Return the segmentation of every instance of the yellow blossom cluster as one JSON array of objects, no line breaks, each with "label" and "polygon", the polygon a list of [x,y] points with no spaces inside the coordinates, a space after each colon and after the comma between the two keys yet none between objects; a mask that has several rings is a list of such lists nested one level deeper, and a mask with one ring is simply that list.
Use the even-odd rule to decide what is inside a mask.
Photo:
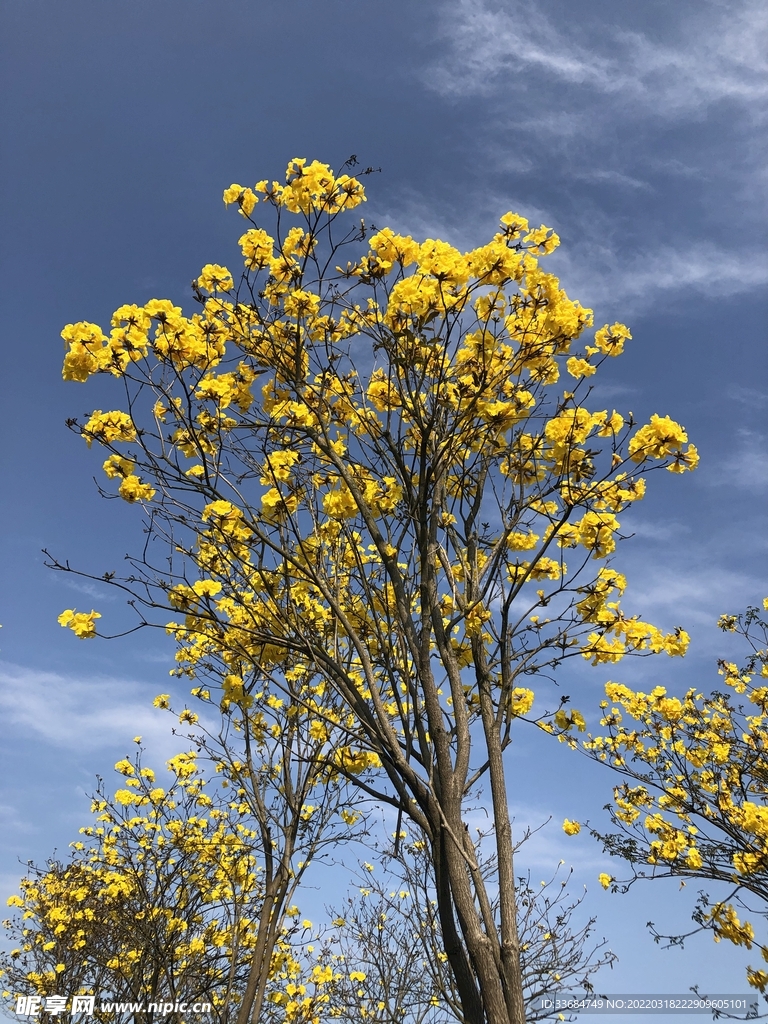
[{"label": "yellow blossom cluster", "polygon": [[96,625],[95,620],[101,618],[101,614],[93,610],[89,613],[79,613],[74,609],[67,609],[59,615],[58,620],[59,624],[63,627],[71,629],[76,636],[81,639],[89,639],[96,636]]},{"label": "yellow blossom cluster", "polygon": [[96,822],[82,829],[68,862],[50,861],[45,867],[32,869],[7,904],[19,913],[5,925],[18,946],[2,963],[4,986],[17,992],[86,994],[122,999],[140,990],[148,1000],[159,999],[174,985],[189,999],[220,1005],[227,997],[230,968],[242,977],[244,960],[256,941],[256,917],[262,894],[261,871],[250,834],[218,796],[209,796],[192,754],[181,754],[168,765],[182,768],[167,790],[154,785],[155,772],[128,757],[114,765],[124,784],[111,799],[100,788],[91,805]]},{"label": "yellow blossom cluster", "polygon": [[[692,688],[678,698],[659,685],[647,693],[613,682],[606,684],[606,700],[601,704],[603,733],[590,737],[583,745],[591,756],[615,765],[638,784],[625,782],[615,788],[611,813],[613,821],[630,840],[635,864],[641,856],[657,871],[724,882],[731,886],[732,898],[741,891],[761,895],[768,891],[768,685],[768,625],[755,607],[740,616],[722,615],[718,624],[723,631],[740,633],[748,642],[749,654],[745,666],[721,660],[720,672],[729,691],[705,694]],[[750,949],[755,938],[751,923],[740,921],[732,902],[713,903],[700,909],[700,923],[715,935]],[[749,968],[749,982],[762,990],[768,985],[768,974]],[[608,837],[609,849],[630,849]],[[748,706],[736,702],[731,695],[748,700]],[[768,946],[760,949],[768,960]]]}]

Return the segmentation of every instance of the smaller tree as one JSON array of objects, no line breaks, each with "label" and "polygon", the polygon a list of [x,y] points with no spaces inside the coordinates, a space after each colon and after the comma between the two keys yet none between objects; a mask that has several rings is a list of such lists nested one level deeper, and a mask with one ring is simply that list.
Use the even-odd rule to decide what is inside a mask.
[{"label": "smaller tree", "polygon": [[[341,717],[331,699],[321,704],[317,687],[310,687],[301,676],[281,679],[278,686],[268,668],[250,666],[226,656],[215,644],[206,644],[205,660],[195,669],[198,685],[192,691],[197,700],[218,713],[210,727],[187,707],[177,717],[193,728],[188,738],[206,755],[232,793],[231,812],[251,829],[250,833],[260,852],[261,901],[249,968],[237,1018],[238,1024],[262,1022],[269,1009],[267,1001],[276,958],[282,963],[285,930],[300,914],[292,902],[310,865],[331,848],[358,835],[365,824],[361,812],[343,806],[348,787],[328,754],[337,738]],[[289,995],[284,1001],[291,1013],[314,1014],[315,998],[304,995],[298,1002]],[[285,984],[297,987],[298,963],[288,956]],[[169,694],[161,694],[154,703],[171,711]],[[365,768],[369,761],[363,754],[359,767]]]},{"label": "smaller tree", "polygon": [[[728,689],[706,695],[691,688],[682,698],[671,697],[661,685],[646,694],[616,683],[606,684],[607,701],[602,702],[604,735],[591,737],[584,745],[591,757],[610,764],[628,780],[615,787],[613,801],[606,806],[617,832],[606,834],[590,829],[609,854],[627,860],[633,872],[628,882],[617,882],[607,875],[600,876],[605,886],[623,890],[640,878],[679,877],[724,883],[726,894],[716,900],[702,890],[693,916],[696,928],[685,935],[655,937],[680,945],[694,931],[711,930],[716,941],[726,939],[749,950],[756,944],[764,961],[768,961],[768,941],[757,941],[752,923],[739,917],[744,912],[768,920],[768,684],[768,625],[757,607],[750,607],[741,615],[722,615],[717,624],[722,631],[740,634],[749,649],[743,665],[720,659],[718,668]],[[768,970],[748,966],[748,983],[764,993],[768,987]],[[734,694],[748,702],[735,701]]]},{"label": "smaller tree", "polygon": [[[67,863],[51,860],[43,867],[32,866],[8,904],[18,912],[4,924],[15,947],[0,956],[0,968],[6,998],[27,995],[95,995],[94,1018],[107,1024],[130,1020],[150,1024],[157,1014],[148,1006],[159,1003],[187,1003],[187,1010],[158,1014],[166,1021],[214,1020],[225,1024],[236,1019],[248,995],[255,954],[265,929],[265,895],[270,878],[264,866],[259,833],[241,813],[242,794],[205,783],[193,750],[173,757],[167,764],[174,777],[167,790],[157,785],[154,771],[142,766],[140,756],[121,760],[115,766],[124,783],[110,798],[101,779],[92,806],[96,824],[84,827]],[[301,961],[292,955],[294,937],[303,930],[296,907],[278,914],[278,928],[270,939],[264,988],[269,1000],[261,1019],[272,1019],[286,991],[302,974]],[[307,1021],[306,1006],[300,1002],[293,1014],[278,1013],[281,1020]],[[188,1008],[195,1004],[209,1004],[209,1009],[197,1013]],[[322,979],[315,979],[315,989],[322,988]]]},{"label": "smaller tree", "polygon": [[[465,1022],[465,1015],[449,965],[441,932],[428,853],[423,840],[407,843],[402,832],[392,847],[378,857],[376,866],[365,861],[358,896],[350,895],[342,911],[331,910],[337,932],[338,959],[344,966],[331,994],[335,1018],[353,1024],[364,1018],[382,1024],[435,1024],[446,1021]],[[606,947],[606,940],[590,942],[596,920],[593,916],[579,927],[572,920],[585,897],[570,897],[567,887],[572,872],[561,878],[560,864],[548,881],[535,888],[529,875],[518,878],[518,928],[521,945],[521,964],[527,1021],[533,1022],[558,1016],[541,1008],[540,997],[549,991],[577,986],[591,990],[590,978],[603,966],[612,966],[617,956]],[[490,873],[492,864],[481,856],[481,835],[476,846],[480,869]],[[492,909],[498,914],[498,899]],[[518,847],[531,835],[527,832]]]},{"label": "smaller tree", "polygon": [[[124,786],[108,797],[101,779],[91,806],[97,822],[80,830],[84,839],[75,843],[69,863],[51,860],[43,867],[30,866],[29,874],[20,882],[20,893],[7,901],[20,912],[4,925],[18,946],[0,959],[6,988],[17,994],[95,994],[100,1000],[93,1009],[97,1020],[133,1019],[133,1008],[120,1012],[111,1003],[210,1002],[217,1020],[227,1020],[227,1007],[241,997],[247,952],[255,943],[255,928],[263,887],[252,832],[238,822],[224,799],[209,795],[192,752],[177,755],[167,763],[175,778],[167,790],[156,785],[154,771],[141,765],[140,757],[119,761],[115,768],[124,778]],[[150,1022],[154,1015],[146,1009],[138,1017]]]}]

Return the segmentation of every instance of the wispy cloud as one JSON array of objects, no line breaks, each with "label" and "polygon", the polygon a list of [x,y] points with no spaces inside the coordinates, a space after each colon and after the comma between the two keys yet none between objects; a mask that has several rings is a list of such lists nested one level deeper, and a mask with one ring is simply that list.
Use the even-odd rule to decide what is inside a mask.
[{"label": "wispy cloud", "polygon": [[691,524],[673,520],[641,520],[631,524],[631,535],[660,543],[667,543],[673,540],[677,540],[691,533]]},{"label": "wispy cloud", "polygon": [[669,620],[671,615],[676,622],[684,618],[687,623],[698,622],[709,628],[726,606],[738,608],[745,602],[745,598],[754,587],[754,581],[743,573],[709,565],[699,567],[679,565],[665,567],[657,563],[644,579],[633,575],[632,606],[641,609],[642,615],[652,619]]},{"label": "wispy cloud", "polygon": [[135,733],[142,735],[152,747],[165,751],[169,746],[170,725],[167,715],[153,709],[150,702],[154,693],[147,684],[112,678],[76,679],[55,673],[39,671],[4,663],[0,668],[0,708],[5,729],[38,737],[51,746],[72,750],[94,750],[130,742]]},{"label": "wispy cloud", "polygon": [[732,385],[727,388],[726,394],[728,398],[752,408],[765,406],[768,402],[768,391],[763,391],[749,387],[737,385]]},{"label": "wispy cloud", "polygon": [[[541,879],[548,879],[560,864],[565,866],[559,877],[566,878],[569,867],[596,876],[599,870],[603,870],[607,860],[596,843],[586,833],[578,838],[566,837],[561,828],[565,813],[562,808],[551,807],[547,812],[540,806],[514,801],[509,808],[514,819],[513,834],[517,842],[524,840],[516,854],[518,869],[523,866],[534,872],[541,872]],[[573,815],[573,798],[569,801],[562,801]],[[574,766],[577,772],[584,769],[583,763]],[[523,838],[530,829],[529,839]],[[606,785],[606,796],[609,791]]]},{"label": "wispy cloud", "polygon": [[67,578],[62,580],[64,586],[71,590],[85,595],[94,600],[97,600],[102,603],[117,600],[116,595],[110,591],[108,587],[103,585],[99,587],[94,584],[87,581],[81,581]]},{"label": "wispy cloud", "polygon": [[619,241],[610,238],[599,243],[586,240],[578,243],[568,252],[560,253],[553,259],[569,292],[591,307],[620,306],[633,313],[646,309],[658,301],[659,293],[672,292],[682,296],[691,295],[727,298],[764,287],[768,282],[768,258],[763,250],[727,251],[710,242],[690,241],[688,245],[660,245],[627,256]]},{"label": "wispy cloud", "polygon": [[483,0],[456,0],[444,6],[443,23],[445,34],[450,36],[450,61],[434,65],[428,72],[428,79],[433,87],[447,94],[489,92],[502,72],[520,73],[530,69],[542,69],[549,74],[572,83],[609,84],[611,63],[607,59],[590,60],[588,51],[563,37],[539,9],[533,10],[520,3],[512,3],[502,10]]},{"label": "wispy cloud", "polygon": [[574,175],[575,179],[589,182],[606,183],[618,185],[626,188],[653,191],[652,187],[648,182],[614,170],[596,169],[578,172]]},{"label": "wispy cloud", "polygon": [[[444,31],[450,38],[449,53],[427,71],[428,83],[446,95],[488,94],[498,88],[501,78],[536,73],[572,86],[578,86],[654,110],[655,116],[674,116],[724,99],[752,105],[768,97],[767,23],[765,6],[755,0],[749,0],[738,8],[701,4],[695,17],[689,17],[685,38],[678,45],[662,44],[637,31],[626,31],[601,23],[599,32],[589,31],[599,26],[582,25],[580,33],[571,23],[566,34],[541,7],[512,1],[501,6],[485,0],[456,0],[443,6]],[[585,44],[582,39],[588,36],[602,44]]]},{"label": "wispy cloud", "polygon": [[595,384],[591,393],[596,401],[601,402],[620,398],[625,399],[631,395],[637,395],[639,391],[637,387],[625,384],[604,382],[598,380]]},{"label": "wispy cloud", "polygon": [[4,836],[8,837],[13,833],[28,833],[34,831],[33,827],[19,812],[18,808],[8,804],[0,804],[0,831]]},{"label": "wispy cloud", "polygon": [[[768,269],[761,228],[765,218],[765,133],[758,128],[768,109],[768,10],[760,0],[706,1],[673,7],[663,26],[646,30],[632,8],[617,6],[611,18],[587,5],[574,12],[556,2],[533,6],[518,0],[450,0],[440,7],[440,49],[424,72],[425,85],[451,101],[471,100],[479,109],[472,123],[473,145],[482,152],[485,167],[511,191],[496,209],[514,208],[537,221],[533,208],[545,195],[551,211],[540,219],[557,230],[568,244],[553,260],[569,291],[590,307],[622,305],[634,314],[675,295],[724,299],[754,291],[768,282]],[[483,216],[493,185],[464,213],[474,225]]]},{"label": "wispy cloud", "polygon": [[[598,317],[637,315],[652,307],[666,294],[725,299],[764,288],[768,282],[768,256],[763,248],[745,245],[730,249],[709,239],[678,237],[673,243],[660,241],[656,238],[627,238],[615,221],[603,211],[593,207],[568,215],[564,225],[562,212],[522,196],[488,189],[475,199],[469,216],[465,207],[453,216],[446,216],[444,207],[438,211],[429,197],[410,190],[407,195],[400,195],[392,208],[375,210],[375,220],[418,238],[441,237],[464,251],[482,243],[498,228],[498,217],[509,209],[524,214],[532,224],[545,224],[568,236],[561,248],[546,261],[546,268],[558,274],[569,295],[595,310]],[[606,178],[622,177],[606,172]]]}]

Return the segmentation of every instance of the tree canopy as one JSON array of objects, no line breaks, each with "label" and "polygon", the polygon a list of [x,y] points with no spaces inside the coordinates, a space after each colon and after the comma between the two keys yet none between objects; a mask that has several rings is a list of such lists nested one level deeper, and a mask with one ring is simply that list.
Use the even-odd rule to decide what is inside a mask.
[{"label": "tree canopy", "polygon": [[[466,1024],[522,1024],[525,1018],[508,776],[503,757],[521,717],[560,733],[584,727],[583,715],[566,705],[533,713],[535,677],[552,678],[569,658],[610,665],[629,654],[684,654],[689,638],[680,627],[664,630],[623,609],[626,578],[612,565],[622,514],[644,496],[648,473],[662,469],[682,475],[699,460],[681,425],[663,414],[638,425],[630,414],[593,406],[590,389],[603,364],[620,356],[632,334],[621,322],[593,329],[593,313],[570,298],[542,262],[560,243],[555,232],[508,211],[490,241],[465,253],[433,238],[422,242],[348,217],[366,198],[360,178],[299,158],[289,163],[285,181],[229,186],[223,197],[248,223],[240,239],[243,272],[208,263],[192,283],[198,310],[188,315],[167,298],[117,308],[109,333],[86,321],[65,327],[64,378],[85,383],[93,374],[112,374],[122,396],[118,406],[69,425],[104,452],[105,491],[143,508],[148,539],[126,574],[92,573],[127,591],[141,626],[158,625],[176,638],[178,675],[194,680],[192,696],[201,708],[221,715],[246,742],[283,731],[292,714],[317,741],[318,784],[344,779],[416,829],[428,848],[442,943]],[[466,826],[466,807],[481,787],[492,805],[494,870],[488,878]],[[98,613],[67,609],[59,620],[82,638],[96,636]],[[282,772],[281,761],[258,770]]]},{"label": "tree canopy", "polygon": [[[742,615],[721,615],[718,625],[723,632],[741,635],[747,649],[742,665],[721,658],[718,669],[728,689],[703,693],[692,687],[680,698],[671,695],[660,685],[647,694],[616,683],[607,684],[601,724],[607,730],[583,743],[589,755],[610,764],[628,780],[615,787],[609,810],[616,833],[593,832],[609,853],[627,860],[634,874],[628,883],[605,882],[621,889],[641,878],[670,876],[721,883],[721,899],[702,890],[693,916],[698,930],[710,930],[717,941],[724,938],[751,951],[756,942],[763,961],[768,963],[768,944],[757,940],[751,920],[739,918],[745,910],[750,917],[768,918],[768,686],[759,681],[768,678],[768,625],[757,607],[750,607]],[[746,976],[751,985],[764,993],[768,986],[768,970],[749,965]],[[666,936],[671,943],[681,944],[688,935]]]}]

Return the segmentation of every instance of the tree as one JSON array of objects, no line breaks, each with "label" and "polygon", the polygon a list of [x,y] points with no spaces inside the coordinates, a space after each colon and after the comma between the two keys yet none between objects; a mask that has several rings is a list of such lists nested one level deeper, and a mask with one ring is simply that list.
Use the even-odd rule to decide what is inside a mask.
[{"label": "tree", "polygon": [[[241,779],[206,780],[198,764],[200,750],[190,750],[167,762],[174,778],[167,790],[157,785],[154,771],[142,766],[140,757],[120,760],[115,767],[124,785],[108,797],[102,779],[91,805],[97,823],[83,828],[68,863],[52,860],[40,868],[31,865],[20,885],[21,892],[7,901],[18,913],[4,924],[17,947],[0,956],[0,973],[8,996],[95,995],[94,1014],[99,1021],[208,1020],[229,1024],[258,1006],[259,1020],[316,1024],[328,979],[320,972],[306,969],[301,940],[306,929],[297,907],[287,905],[295,895],[303,871],[289,872],[284,900],[275,898],[276,880],[283,882],[271,848],[264,850],[263,837],[275,834],[269,808],[265,807],[265,820],[250,821],[250,805]],[[303,829],[293,845],[310,857],[317,847]],[[285,833],[280,830],[274,846],[285,849]],[[291,997],[303,985],[302,998]]]},{"label": "tree", "polygon": [[[757,940],[751,922],[738,917],[742,911],[768,920],[768,688],[753,677],[768,678],[768,625],[757,607],[749,607],[743,615],[722,615],[717,624],[723,631],[740,634],[749,650],[743,666],[721,659],[718,668],[728,689],[704,694],[692,688],[681,698],[670,696],[662,685],[645,694],[616,683],[607,683],[601,723],[608,732],[591,738],[583,745],[592,757],[607,762],[628,780],[614,788],[614,801],[607,806],[613,824],[620,830],[609,835],[591,829],[609,854],[626,859],[634,872],[628,882],[617,883],[606,875],[603,882],[621,890],[641,878],[676,877],[723,883],[728,895],[713,901],[709,893],[702,891],[693,915],[698,930],[709,930],[716,937],[750,949]],[[768,971],[751,966],[747,970],[748,983],[763,992],[768,988]],[[756,942],[763,960],[768,962],[768,942]],[[688,935],[663,937],[680,945]],[[746,696],[747,706],[734,700],[734,695]],[[762,607],[768,611],[768,597]]]},{"label": "tree", "polygon": [[[679,423],[656,414],[642,427],[614,411],[588,409],[590,381],[604,360],[619,356],[631,334],[623,324],[601,327],[583,348],[574,349],[593,313],[571,300],[539,262],[559,244],[556,234],[507,212],[491,241],[465,254],[436,239],[423,242],[358,223],[343,230],[340,219],[366,199],[360,180],[299,158],[289,164],[285,182],[229,187],[223,195],[250,223],[239,241],[246,267],[238,282],[219,264],[207,264],[192,286],[201,310],[189,317],[167,299],[118,308],[109,336],[85,321],[66,327],[65,379],[84,381],[94,373],[113,374],[123,389],[123,409],[96,411],[74,430],[110,452],[103,468],[121,497],[145,508],[148,541],[126,577],[104,576],[129,592],[140,622],[165,627],[177,637],[180,671],[192,675],[215,658],[238,680],[232,700],[247,722],[295,681],[309,715],[336,731],[322,752],[329,769],[412,822],[428,845],[442,939],[467,1024],[523,1024],[524,1012],[512,836],[503,753],[512,740],[512,726],[534,705],[529,676],[550,675],[570,656],[610,664],[628,653],[684,653],[688,638],[680,628],[666,634],[619,608],[626,579],[606,563],[616,546],[620,513],[644,495],[646,473],[658,467],[681,473],[696,466],[697,454]],[[492,804],[498,915],[465,828],[464,808],[482,783]],[[96,634],[95,615],[69,609],[61,621],[83,638]],[[584,724],[564,696],[555,716],[557,727]],[[170,545],[171,561],[153,560],[159,539]],[[252,218],[260,200],[271,234]],[[162,613],[171,608],[184,618],[169,624]],[[351,246],[355,259],[339,265]]]},{"label": "tree", "polygon": [[[320,752],[331,743],[337,726],[327,717],[334,712],[331,698],[324,701],[320,719],[313,699],[307,699],[301,680],[286,676],[280,695],[247,692],[237,666],[212,647],[196,668],[197,683],[192,695],[210,707],[215,703],[210,691],[216,693],[216,719],[203,718],[186,706],[178,714],[178,725],[189,729],[188,738],[223,778],[222,786],[231,786],[241,823],[249,824],[260,859],[262,893],[255,939],[248,951],[250,966],[239,1004],[237,1024],[263,1020],[276,952],[280,946],[287,921],[299,914],[292,902],[311,863],[322,860],[327,849],[356,836],[364,829],[364,815],[343,805],[347,795],[346,779],[324,761]],[[59,619],[78,632],[80,622],[93,620],[68,610]],[[174,714],[169,693],[157,695],[153,705]],[[203,594],[215,589],[208,584],[197,588]],[[295,984],[293,973],[286,981]],[[305,1010],[313,1003],[308,996]],[[258,707],[248,711],[258,699]]]},{"label": "tree", "polygon": [[173,758],[168,764],[175,777],[167,790],[157,785],[153,770],[143,767],[139,757],[116,763],[124,786],[109,798],[101,781],[91,806],[97,823],[80,829],[83,839],[73,844],[71,859],[65,863],[53,859],[40,869],[32,865],[20,885],[21,892],[7,901],[18,913],[5,924],[11,939],[19,944],[1,959],[4,985],[16,994],[58,995],[96,995],[95,1017],[104,1021],[140,1019],[149,1022],[159,1015],[148,1009],[151,1003],[208,1003],[208,1012],[170,1013],[170,1020],[214,1018],[226,1022],[244,990],[248,951],[255,944],[259,907],[264,897],[262,869],[257,860],[252,835],[227,803],[208,792],[192,751]]},{"label": "tree", "polygon": [[[449,969],[440,930],[428,848],[422,839],[407,843],[403,835],[372,863],[364,862],[357,895],[349,895],[343,908],[330,911],[336,933],[331,948],[338,950],[337,960],[346,967],[330,993],[334,1018],[352,1024],[364,1019],[383,1024],[414,1024],[453,1021],[463,1024],[464,1016],[455,981]],[[570,871],[562,878],[559,866],[549,880],[534,888],[529,875],[517,879],[518,930],[526,1021],[533,1022],[559,1016],[556,1012],[542,1008],[540,997],[556,988],[564,990],[575,984],[588,991],[593,987],[589,980],[601,967],[611,966],[617,957],[605,948],[606,940],[590,943],[595,917],[576,927],[573,917],[585,897],[572,898],[567,889]],[[493,863],[483,863],[482,836],[478,836],[476,855],[484,875],[492,875]],[[517,846],[517,850],[529,837],[527,832]]]},{"label": "tree", "polygon": [[[235,800],[231,807],[250,828],[261,857],[262,900],[259,909],[255,941],[250,952],[250,965],[239,1008],[237,1023],[263,1021],[276,952],[283,943],[286,921],[299,914],[292,902],[311,863],[321,860],[327,850],[355,835],[353,827],[363,815],[342,805],[346,792],[345,780],[325,764],[320,753],[332,739],[335,726],[317,717],[312,700],[305,697],[297,680],[285,679],[282,697],[268,696],[256,711],[249,711],[255,700],[264,696],[245,693],[242,675],[236,675],[211,652],[197,673],[211,685],[218,684],[220,721],[215,728],[206,727],[188,707],[179,714],[179,723],[195,727],[188,737],[224,777],[223,786],[231,786]],[[198,685],[193,691],[200,701],[211,702],[210,690]],[[154,705],[171,710],[169,694],[160,694]],[[331,712],[332,702],[324,704],[324,716]],[[292,1013],[302,1008],[289,999]],[[308,1013],[313,1001],[308,996],[304,1008]],[[287,983],[296,983],[290,972]]]}]

